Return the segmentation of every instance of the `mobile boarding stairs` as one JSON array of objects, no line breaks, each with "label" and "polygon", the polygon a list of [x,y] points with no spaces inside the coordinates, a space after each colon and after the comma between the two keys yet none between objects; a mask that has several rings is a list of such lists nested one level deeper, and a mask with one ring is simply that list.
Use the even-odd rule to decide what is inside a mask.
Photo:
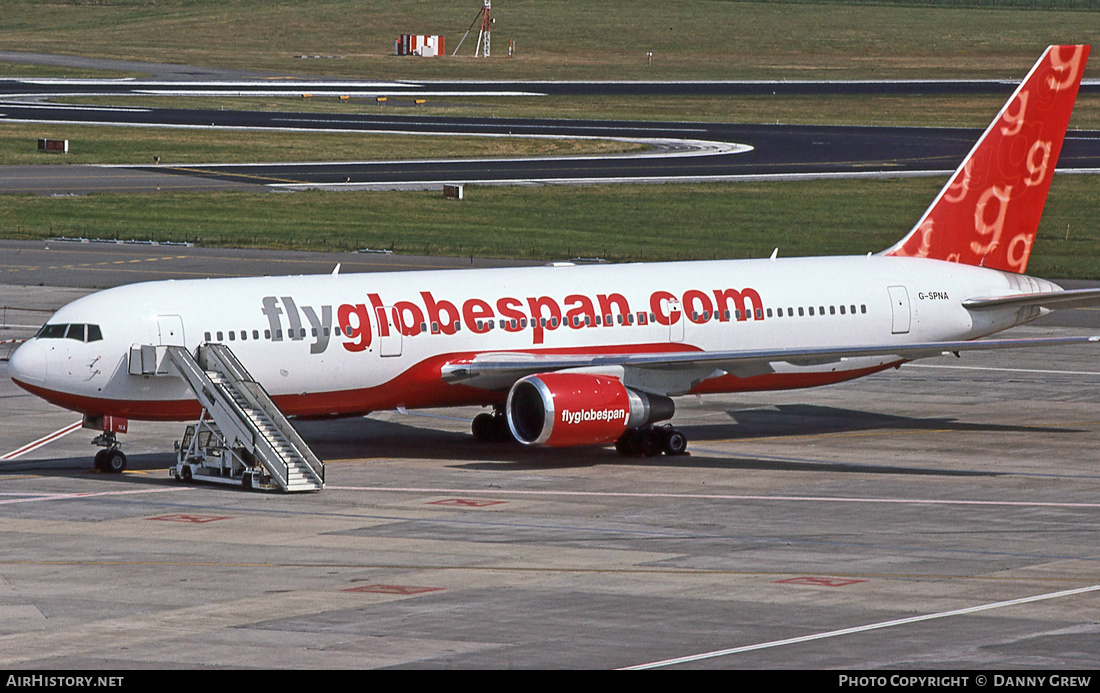
[{"label": "mobile boarding stairs", "polygon": [[187,425],[182,440],[177,442],[177,462],[170,471],[177,479],[206,481],[288,492],[320,491],[324,488],[325,465],[308,446],[260,384],[256,382],[226,345],[208,342],[199,346],[195,355],[182,346],[142,346],[133,348],[141,352],[131,354],[131,373],[136,356],[144,374],[173,375],[166,366],[169,361],[191,388],[203,409],[198,423]]}]

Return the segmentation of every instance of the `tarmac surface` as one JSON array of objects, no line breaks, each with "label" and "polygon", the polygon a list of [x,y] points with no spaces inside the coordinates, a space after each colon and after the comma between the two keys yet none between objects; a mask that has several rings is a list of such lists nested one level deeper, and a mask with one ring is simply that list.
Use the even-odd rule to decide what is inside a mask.
[{"label": "tarmac surface", "polygon": [[[622,459],[610,448],[561,451],[475,444],[468,432],[474,408],[402,413],[297,424],[327,464],[328,488],[316,495],[279,495],[175,482],[166,473],[182,425],[133,422],[126,440],[130,471],[117,477],[93,471],[89,432],[78,430],[0,466],[0,666],[11,669],[264,668],[611,668],[654,665],[688,668],[982,669],[992,673],[1030,667],[1057,674],[1100,666],[1100,551],[1095,540],[1100,522],[1100,375],[1096,345],[935,358],[838,386],[810,390],[679,399],[676,423],[689,437],[689,458]],[[32,332],[57,306],[120,277],[110,266],[73,272],[67,287],[26,247],[22,275],[0,272],[1,340]],[[0,456],[78,420],[13,386],[0,359]],[[1019,336],[1097,334],[1100,310],[1066,311],[1012,332]],[[273,258],[260,253],[190,249],[195,271],[257,267]],[[131,261],[135,249],[113,246],[114,258],[87,244],[85,262]],[[302,270],[329,271],[337,257],[303,258]],[[155,273],[173,268],[165,261],[143,263]]]}]

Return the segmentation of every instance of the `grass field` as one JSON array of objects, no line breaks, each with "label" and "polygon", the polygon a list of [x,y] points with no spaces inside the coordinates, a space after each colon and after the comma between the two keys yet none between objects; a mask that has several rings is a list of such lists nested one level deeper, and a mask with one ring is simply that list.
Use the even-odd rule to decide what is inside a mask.
[{"label": "grass field", "polygon": [[[288,74],[328,74],[368,78],[711,79],[748,78],[872,78],[1017,77],[1019,60],[1026,66],[1049,43],[1087,41],[1100,34],[1100,13],[1063,10],[1001,9],[1018,3],[967,3],[966,7],[942,7],[951,3],[735,2],[727,0],[602,0],[596,3],[565,0],[507,0],[494,7],[493,55],[489,60],[473,59],[473,33],[457,58],[399,58],[392,56],[395,37],[403,33],[444,33],[451,52],[481,6],[479,1],[396,0],[371,3],[354,0],[122,0],[51,2],[5,0],[0,13],[0,50],[30,51],[262,70]],[[1053,0],[1040,5],[1058,8],[1081,7],[1083,1]],[[507,58],[508,39],[516,42],[516,56]]]},{"label": "grass field", "polygon": [[[463,157],[550,156],[609,154],[641,150],[645,145],[621,141],[532,138],[495,138],[337,133],[94,126],[59,124],[17,124],[0,122],[0,164],[152,164],[157,156],[162,164],[263,162],[274,161],[353,161]],[[70,140],[70,153],[62,156],[37,152],[38,137]]]},{"label": "grass field", "polygon": [[[401,253],[487,256],[558,260],[576,256],[599,256],[618,261],[766,257],[778,246],[782,255],[862,254],[886,248],[908,231],[943,182],[928,178],[881,181],[831,181],[689,185],[631,185],[563,187],[472,187],[462,202],[443,199],[439,192],[342,192],[97,195],[62,198],[6,196],[0,210],[0,233],[9,238],[40,238],[64,236],[191,241],[213,246],[278,247],[349,252],[363,247],[388,248]],[[1041,276],[1086,278],[1100,276],[1095,247],[1095,209],[1077,201],[1100,197],[1100,178],[1093,176],[1058,176],[1055,181],[1029,270]]]}]

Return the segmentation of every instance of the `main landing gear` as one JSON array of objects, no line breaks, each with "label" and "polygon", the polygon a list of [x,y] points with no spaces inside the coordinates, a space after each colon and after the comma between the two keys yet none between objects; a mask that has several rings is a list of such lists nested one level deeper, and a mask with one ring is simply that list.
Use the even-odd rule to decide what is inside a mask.
[{"label": "main landing gear", "polygon": [[125,470],[127,463],[126,455],[120,450],[121,446],[114,432],[107,431],[95,438],[91,443],[105,448],[96,453],[94,460],[95,466],[98,470],[107,473],[120,473]]},{"label": "main landing gear", "polygon": [[685,454],[687,450],[687,438],[681,431],[667,424],[662,426],[655,426],[649,425],[626,431],[616,442],[615,447],[621,456],[652,457],[663,453],[669,456],[676,456]]},{"label": "main landing gear", "polygon": [[514,440],[505,415],[502,408],[495,408],[492,414],[482,413],[475,416],[472,422],[472,434],[477,442],[492,443],[510,442]]}]

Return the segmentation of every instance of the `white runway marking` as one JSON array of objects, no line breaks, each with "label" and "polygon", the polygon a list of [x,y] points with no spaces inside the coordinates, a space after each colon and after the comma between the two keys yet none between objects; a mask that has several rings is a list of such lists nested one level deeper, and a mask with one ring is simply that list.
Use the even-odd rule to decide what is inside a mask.
[{"label": "white runway marking", "polygon": [[61,438],[82,427],[82,421],[77,421],[69,425],[8,453],[0,457],[0,461],[9,461],[17,458],[36,449]]},{"label": "white runway marking", "polygon": [[143,489],[135,490],[77,493],[46,494],[30,497],[5,500],[0,500],[0,505],[31,502],[66,500],[74,500],[108,496],[131,495],[172,492],[193,490],[197,487],[182,486],[184,487]]},{"label": "white runway marking", "polygon": [[904,625],[937,619],[941,619],[1034,602],[1087,593],[1100,590],[1100,584],[1087,587],[1068,590],[981,605],[954,610],[894,620],[786,639],[732,648],[626,667],[627,670],[652,669],[688,663],[746,652],[772,648]]},{"label": "white runway marking", "polygon": [[749,501],[813,502],[822,503],[866,503],[916,505],[945,505],[1031,507],[1100,508],[1100,503],[1012,501],[941,499],[868,498],[848,497],[800,496],[735,495],[731,494],[683,494],[669,493],[554,491],[517,490],[470,488],[365,487],[326,485],[327,490],[405,493],[487,495],[585,497],[710,500]]},{"label": "white runway marking", "polygon": [[1074,375],[1100,376],[1100,372],[1086,371],[1054,370],[1032,369],[997,367],[963,366],[922,364],[906,364],[903,368],[920,368],[943,369],[970,370],[1043,374]]}]

